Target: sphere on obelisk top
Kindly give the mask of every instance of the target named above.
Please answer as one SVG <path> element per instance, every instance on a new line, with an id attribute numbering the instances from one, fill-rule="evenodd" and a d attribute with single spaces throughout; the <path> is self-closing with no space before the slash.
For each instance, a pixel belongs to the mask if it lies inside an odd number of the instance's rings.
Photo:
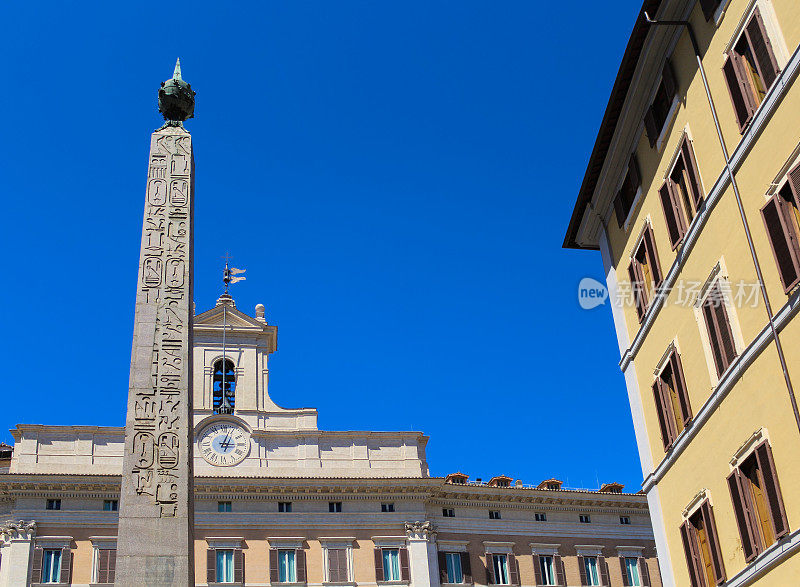
<path id="1" fill-rule="evenodd" d="M 178 59 L 175 66 L 173 77 L 166 81 L 162 82 L 158 94 L 158 107 L 164 118 L 168 122 L 180 123 L 194 116 L 195 94 L 190 85 L 182 79 L 181 74 L 180 60 Z"/>

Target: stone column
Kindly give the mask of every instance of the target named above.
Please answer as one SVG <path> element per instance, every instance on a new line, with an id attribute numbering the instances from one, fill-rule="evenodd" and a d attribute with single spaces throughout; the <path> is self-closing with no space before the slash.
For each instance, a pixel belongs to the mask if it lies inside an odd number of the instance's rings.
<path id="1" fill-rule="evenodd" d="M 25 522 L 20 520 L 16 522 L 5 522 L 0 527 L 0 587 L 15 587 L 29 585 L 30 565 L 36 527 L 36 521 Z"/>
<path id="2" fill-rule="evenodd" d="M 408 544 L 411 578 L 411 587 L 440 587 L 440 576 L 438 564 L 438 551 L 436 545 L 436 534 L 430 521 L 405 523 Z"/>
<path id="3" fill-rule="evenodd" d="M 191 135 L 179 124 L 168 124 L 152 134 L 141 244 L 126 425 L 119 518 L 116 584 L 127 587 L 194 585 L 192 426 L 192 339 L 193 187 L 194 167 Z"/>

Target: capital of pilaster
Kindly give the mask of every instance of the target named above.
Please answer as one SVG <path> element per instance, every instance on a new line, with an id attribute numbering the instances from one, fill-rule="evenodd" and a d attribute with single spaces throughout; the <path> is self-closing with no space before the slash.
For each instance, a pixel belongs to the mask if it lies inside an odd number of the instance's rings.
<path id="1" fill-rule="evenodd" d="M 414 541 L 427 541 L 435 538 L 436 533 L 433 525 L 431 521 L 417 521 L 413 522 L 405 522 L 405 529 L 408 539 Z"/>
<path id="2" fill-rule="evenodd" d="M 16 521 L 11 520 L 0 523 L 0 537 L 4 543 L 16 540 L 32 540 L 35 535 L 37 525 L 35 520 L 27 521 L 22 520 Z"/>

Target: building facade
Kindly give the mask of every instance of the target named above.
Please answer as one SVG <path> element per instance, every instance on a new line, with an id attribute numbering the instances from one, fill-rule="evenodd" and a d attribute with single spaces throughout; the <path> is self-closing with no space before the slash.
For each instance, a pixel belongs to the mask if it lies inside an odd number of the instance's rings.
<path id="1" fill-rule="evenodd" d="M 230 296 L 223 295 L 214 308 L 194 317 L 194 374 L 195 576 L 198 585 L 384 585 L 439 586 L 443 584 L 572 585 L 662 585 L 645 495 L 623 493 L 623 486 L 610 482 L 596 491 L 564 489 L 555 478 L 530 487 L 501 474 L 484 483 L 457 472 L 446 477 L 430 477 L 425 453 L 428 437 L 418 432 L 319 431 L 316 409 L 283 409 L 268 394 L 268 358 L 277 348 L 277 328 L 266 321 L 264 306 L 257 306 L 253 317 L 238 310 Z M 116 427 L 20 425 L 12 431 L 15 446 L 0 450 L 0 519 L 9 520 L 0 527 L 0 587 L 57 583 L 83 586 L 114 583 L 119 498 L 125 429 Z M 161 417 L 154 406 L 140 405 L 136 417 L 142 421 Z M 143 482 L 137 489 L 145 493 L 159 490 Z"/>
<path id="2" fill-rule="evenodd" d="M 647 0 L 639 13 L 612 92 L 567 231 L 564 247 L 601 250 L 644 478 L 665 585 L 800 585 L 800 491 L 796 455 L 800 445 L 800 423 L 794 391 L 800 379 L 800 320 L 796 319 L 800 273 L 800 129 L 797 124 L 800 90 L 796 81 L 800 63 L 800 4 L 795 0 Z"/>

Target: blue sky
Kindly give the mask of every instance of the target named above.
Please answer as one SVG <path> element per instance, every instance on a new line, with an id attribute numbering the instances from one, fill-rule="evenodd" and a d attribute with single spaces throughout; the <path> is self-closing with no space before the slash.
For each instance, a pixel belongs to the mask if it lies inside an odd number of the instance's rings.
<path id="1" fill-rule="evenodd" d="M 420 430 L 431 436 L 427 451 L 432 475 L 459 470 L 484 479 L 501 472 L 530 484 L 555 475 L 570 485 L 592 488 L 615 479 L 637 492 L 641 475 L 610 310 L 605 306 L 586 312 L 577 305 L 577 284 L 584 275 L 603 280 L 599 253 L 561 250 L 564 233 L 613 81 L 639 6 L 638 2 L 426 2 L 106 3 L 6 3 L 0 28 L 6 88 L 0 97 L 4 118 L 0 171 L 6 221 L 0 235 L 6 254 L 2 299 L 2 347 L 9 379 L 0 416 L 0 441 L 18 423 L 123 425 L 127 390 L 134 300 L 149 135 L 160 123 L 155 93 L 180 55 L 184 76 L 197 92 L 196 118 L 187 124 L 194 137 L 196 160 L 195 298 L 199 312 L 209 308 L 221 292 L 221 256 L 229 250 L 248 277 L 233 290 L 238 307 L 251 314 L 256 303 L 266 304 L 268 321 L 279 326 L 279 350 L 270 360 L 270 396 L 284 407 L 317 407 L 321 429 Z"/>

